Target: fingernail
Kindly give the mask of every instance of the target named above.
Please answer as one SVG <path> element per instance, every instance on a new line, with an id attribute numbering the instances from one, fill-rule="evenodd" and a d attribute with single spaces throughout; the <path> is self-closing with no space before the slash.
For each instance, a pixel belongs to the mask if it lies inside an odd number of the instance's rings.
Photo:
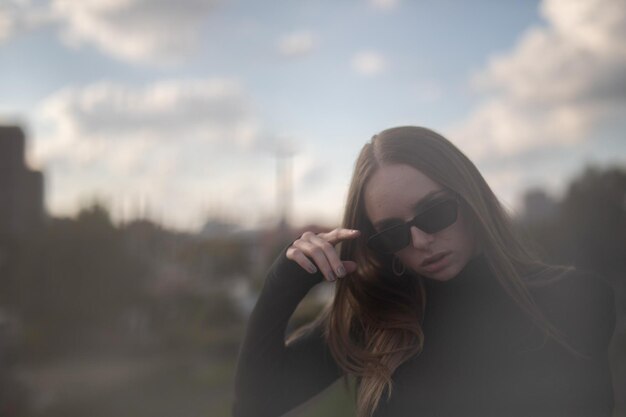
<path id="1" fill-rule="evenodd" d="M 343 277 L 345 274 L 345 270 L 343 266 L 339 266 L 337 269 L 337 273 L 338 277 Z"/>
<path id="2" fill-rule="evenodd" d="M 329 281 L 335 281 L 336 279 L 335 275 L 331 273 L 329 275 Z"/>
<path id="3" fill-rule="evenodd" d="M 312 274 L 317 272 L 317 270 L 313 265 L 309 265 L 308 270 Z"/>

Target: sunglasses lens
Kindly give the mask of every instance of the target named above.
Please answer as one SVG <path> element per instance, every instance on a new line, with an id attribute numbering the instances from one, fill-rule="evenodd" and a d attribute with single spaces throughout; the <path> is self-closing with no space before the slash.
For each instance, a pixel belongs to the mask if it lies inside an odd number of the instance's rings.
<path id="1" fill-rule="evenodd" d="M 417 227 L 427 233 L 434 233 L 440 231 L 456 222 L 458 212 L 457 208 L 458 208 L 456 200 L 448 200 L 439 204 L 420 214 L 416 219 L 415 223 Z"/>
<path id="2" fill-rule="evenodd" d="M 368 240 L 368 246 L 375 251 L 383 253 L 393 253 L 407 246 L 410 242 L 410 236 L 405 225 L 399 225 L 374 235 Z"/>
<path id="3" fill-rule="evenodd" d="M 458 213 L 458 204 L 456 199 L 449 199 L 441 202 L 421 213 L 411 223 L 424 232 L 431 234 L 442 230 L 456 222 Z M 374 235 L 368 240 L 367 244 L 372 250 L 383 253 L 393 253 L 402 249 L 411 243 L 411 238 L 408 223 L 392 227 Z"/>

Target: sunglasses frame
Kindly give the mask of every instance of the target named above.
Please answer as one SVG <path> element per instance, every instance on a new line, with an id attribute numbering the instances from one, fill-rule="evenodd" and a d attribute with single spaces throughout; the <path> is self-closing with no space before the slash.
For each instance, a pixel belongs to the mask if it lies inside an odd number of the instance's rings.
<path id="1" fill-rule="evenodd" d="M 369 248 L 377 252 L 387 254 L 392 254 L 403 249 L 411 243 L 410 228 L 414 226 L 428 234 L 433 234 L 445 229 L 455 224 L 458 220 L 460 201 L 459 196 L 455 193 L 437 200 L 422 209 L 411 219 L 403 223 L 391 226 L 372 235 L 368 238 L 366 243 Z M 440 229 L 430 232 L 425 231 L 416 224 L 419 217 L 426 213 L 426 212 L 450 201 L 455 202 L 455 214 L 454 221 Z M 398 228 L 402 228 L 409 237 L 407 244 L 392 251 L 385 251 L 373 248 L 371 245 L 372 240 L 389 231 Z"/>

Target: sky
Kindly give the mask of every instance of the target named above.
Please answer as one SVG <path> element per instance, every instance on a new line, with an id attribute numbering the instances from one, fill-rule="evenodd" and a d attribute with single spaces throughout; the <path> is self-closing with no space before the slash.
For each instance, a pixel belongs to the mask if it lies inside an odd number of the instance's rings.
<path id="1" fill-rule="evenodd" d="M 399 125 L 421 125 L 441 132 L 470 157 L 509 211 L 520 212 L 523 192 L 539 186 L 558 199 L 570 181 L 587 166 L 626 165 L 626 0 L 463 1 L 459 0 L 293 0 L 289 1 L 207 0 L 0 0 L 0 124 L 20 123 L 27 135 L 27 164 L 45 173 L 47 211 L 56 216 L 72 215 L 96 198 L 106 203 L 117 222 L 143 215 L 177 229 L 197 231 L 209 216 L 255 228 L 276 223 L 278 212 L 277 161 L 290 158 L 292 169 L 292 224 L 321 223 L 335 228 L 340 222 L 354 161 L 364 143 L 380 130 Z"/>

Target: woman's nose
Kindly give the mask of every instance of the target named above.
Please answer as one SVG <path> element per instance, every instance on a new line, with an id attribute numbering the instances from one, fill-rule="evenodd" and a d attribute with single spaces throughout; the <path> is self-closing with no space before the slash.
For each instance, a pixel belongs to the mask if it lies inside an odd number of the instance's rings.
<path id="1" fill-rule="evenodd" d="M 410 228 L 413 247 L 417 249 L 425 250 L 429 248 L 431 244 L 434 240 L 434 236 L 425 232 L 414 226 Z"/>

